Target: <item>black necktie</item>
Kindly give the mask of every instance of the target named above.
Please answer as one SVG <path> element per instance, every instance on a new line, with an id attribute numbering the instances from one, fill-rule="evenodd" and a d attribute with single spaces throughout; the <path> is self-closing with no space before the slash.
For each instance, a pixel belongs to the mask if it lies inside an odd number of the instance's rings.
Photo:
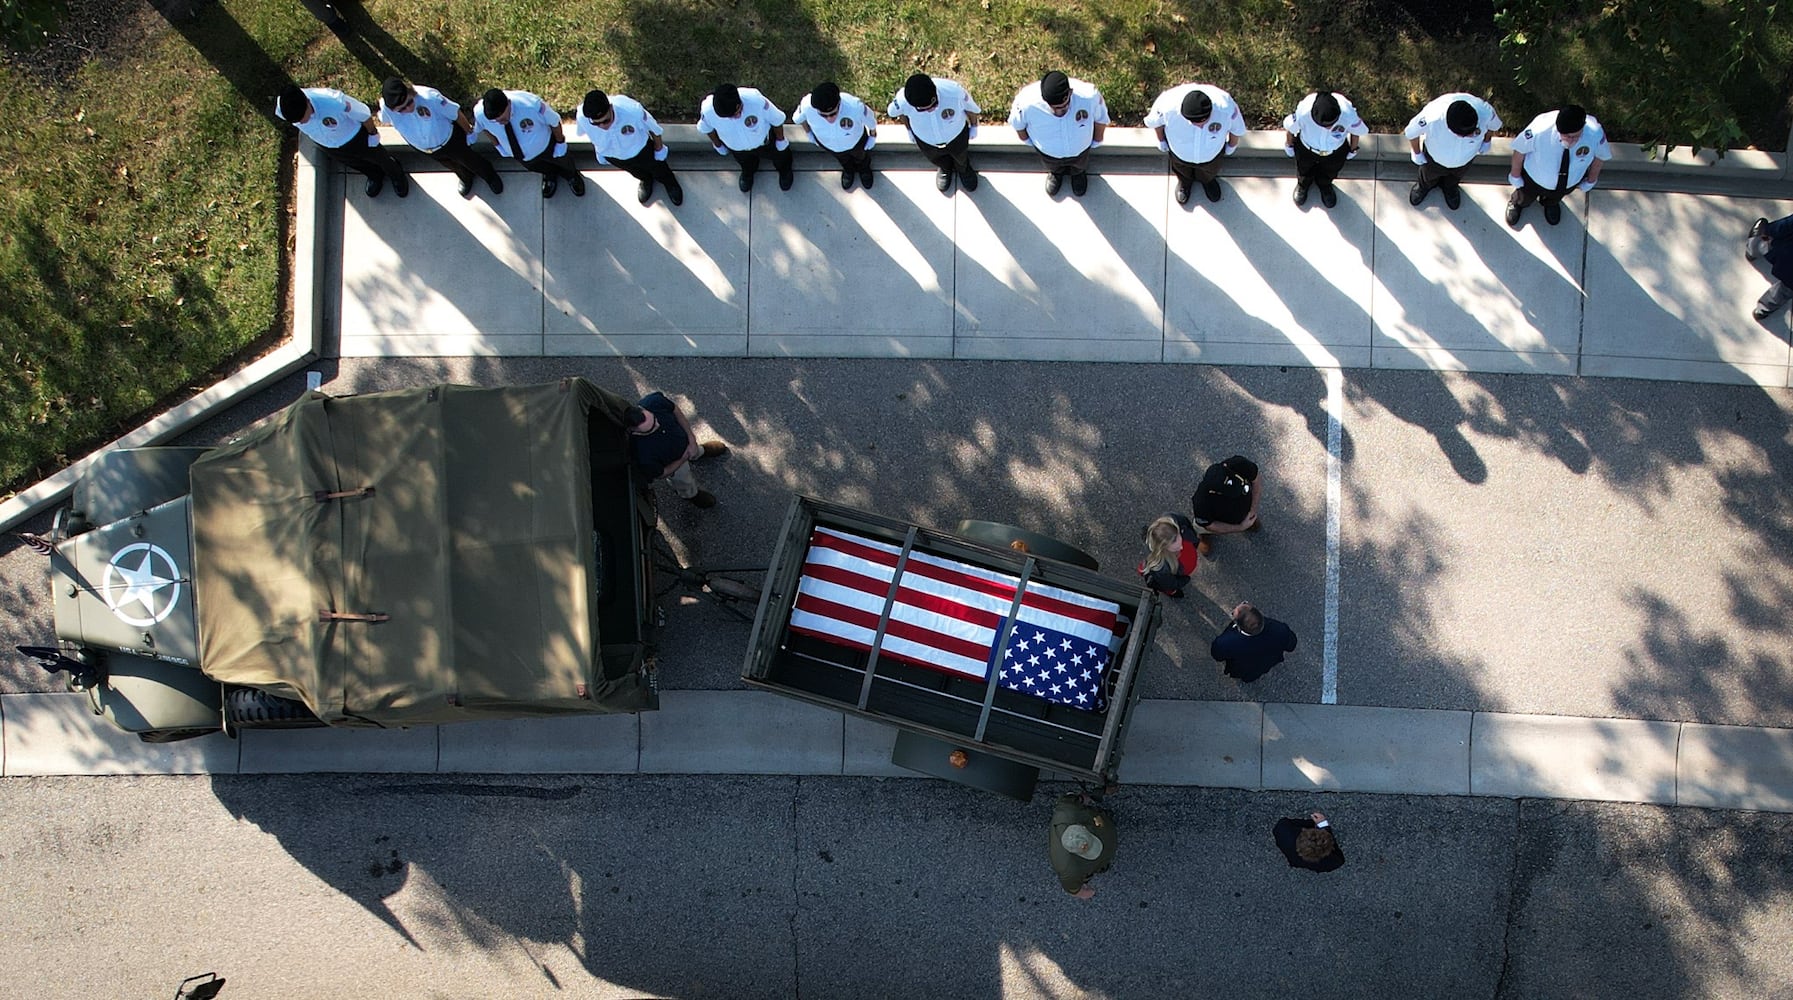
<path id="1" fill-rule="evenodd" d="M 1568 187 L 1568 181 L 1571 163 L 1572 151 L 1570 147 L 1564 147 L 1556 187 L 1557 191 L 1566 191 Z"/>
<path id="2" fill-rule="evenodd" d="M 522 151 L 518 135 L 512 125 L 510 120 L 505 120 L 504 125 L 507 138 L 513 157 L 519 160 L 526 159 Z M 1565 160 L 1564 173 L 1566 178 L 1567 165 Z"/>

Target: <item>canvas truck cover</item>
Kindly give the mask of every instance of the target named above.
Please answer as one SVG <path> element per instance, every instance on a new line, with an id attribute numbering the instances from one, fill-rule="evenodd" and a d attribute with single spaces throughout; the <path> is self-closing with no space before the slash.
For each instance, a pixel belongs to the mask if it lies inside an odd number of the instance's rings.
<path id="1" fill-rule="evenodd" d="M 190 470 L 200 668 L 221 683 L 254 687 L 301 701 L 328 724 L 398 725 L 639 708 L 634 677 L 604 682 L 594 592 L 593 469 L 628 476 L 621 415 L 628 401 L 577 378 L 547 384 L 497 388 L 437 386 L 338 398 L 313 392 L 249 434 L 204 456 Z M 587 421 L 615 429 L 615 454 L 592 456 Z"/>

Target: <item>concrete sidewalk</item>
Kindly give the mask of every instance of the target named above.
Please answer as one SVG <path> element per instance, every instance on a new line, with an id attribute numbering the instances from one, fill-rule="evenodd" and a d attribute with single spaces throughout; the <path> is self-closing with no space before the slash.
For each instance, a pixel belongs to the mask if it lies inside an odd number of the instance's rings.
<path id="1" fill-rule="evenodd" d="M 1568 199 L 1562 224 L 1550 228 L 1533 205 L 1516 232 L 1505 225 L 1504 144 L 1472 172 L 1461 211 L 1448 212 L 1436 192 L 1417 210 L 1406 199 L 1415 168 L 1380 135 L 1342 177 L 1336 209 L 1291 204 L 1292 167 L 1265 148 L 1276 135 L 1253 133 L 1249 151 L 1228 161 L 1223 202 L 1176 205 L 1160 153 L 1135 130 L 1112 130 L 1085 198 L 1045 195 L 1037 157 L 988 142 L 977 153 L 985 181 L 975 193 L 938 194 L 932 169 L 889 127 L 873 190 L 842 192 L 832 159 L 801 154 L 795 189 L 780 193 L 769 170 L 751 195 L 737 192 L 733 164 L 682 150 L 673 157 L 687 195 L 683 207 L 636 204 L 634 179 L 611 168 L 586 170 L 591 193 L 543 201 L 531 175 L 515 173 L 503 196 L 458 197 L 451 174 L 421 173 L 414 197 L 369 199 L 337 174 L 317 238 L 339 270 L 319 270 L 321 317 L 345 356 L 708 355 L 1096 360 L 1397 368 L 1615 376 L 1790 386 L 1793 372 L 1785 315 L 1758 324 L 1749 309 L 1768 281 L 1740 252 L 1751 220 L 1793 211 L 1777 159 L 1738 153 L 1706 172 L 1669 173 L 1630 150 L 1610 163 L 1597 190 Z"/>
<path id="2" fill-rule="evenodd" d="M 1240 788 L 1598 800 L 1793 812 L 1793 730 L 1612 719 L 1326 705 L 1147 700 L 1137 707 L 1121 768 L 1122 783 Z M 248 731 L 235 740 L 219 735 L 174 744 L 148 745 L 92 716 L 84 694 L 37 694 L 0 696 L 4 775 L 228 774 L 350 772 L 421 773 L 587 773 L 778 774 L 923 777 L 889 763 L 895 729 L 765 693 L 744 691 L 665 691 L 660 711 L 629 715 L 476 723 L 388 731 L 346 730 Z"/>

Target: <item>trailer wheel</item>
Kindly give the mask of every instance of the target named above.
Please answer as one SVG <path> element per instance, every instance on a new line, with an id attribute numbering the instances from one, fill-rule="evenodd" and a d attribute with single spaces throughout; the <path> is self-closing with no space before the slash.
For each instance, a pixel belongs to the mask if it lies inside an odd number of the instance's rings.
<path id="1" fill-rule="evenodd" d="M 276 696 L 255 688 L 228 688 L 225 694 L 224 707 L 225 717 L 233 728 L 288 729 L 323 728 L 326 724 L 314 716 L 305 705 L 297 701 Z"/>
<path id="2" fill-rule="evenodd" d="M 971 540 L 996 548 L 1009 548 L 1016 542 L 1024 543 L 1029 554 L 1075 565 L 1094 571 L 1100 570 L 1097 560 L 1081 550 L 1055 538 L 1002 523 L 978 520 L 962 520 L 955 533 Z"/>
<path id="3" fill-rule="evenodd" d="M 150 744 L 166 744 L 205 736 L 219 731 L 215 728 L 187 728 L 147 731 L 138 734 L 141 741 Z"/>

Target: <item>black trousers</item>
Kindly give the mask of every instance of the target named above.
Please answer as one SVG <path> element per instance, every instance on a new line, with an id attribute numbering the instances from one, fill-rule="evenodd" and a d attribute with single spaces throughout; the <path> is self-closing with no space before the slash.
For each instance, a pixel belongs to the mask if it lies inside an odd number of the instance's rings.
<path id="1" fill-rule="evenodd" d="M 1174 153 L 1169 153 L 1169 158 L 1171 171 L 1185 188 L 1198 184 L 1205 184 L 1216 180 L 1220 173 L 1221 159 L 1224 154 L 1217 155 L 1204 163 L 1194 163 L 1182 159 Z"/>
<path id="2" fill-rule="evenodd" d="M 971 172 L 968 150 L 970 138 L 969 127 L 963 129 L 944 146 L 935 146 L 915 138 L 915 144 L 923 154 L 937 169 L 957 172 L 962 175 Z"/>
<path id="3" fill-rule="evenodd" d="M 1458 188 L 1468 168 L 1468 163 L 1458 167 L 1445 167 L 1437 164 L 1422 141 L 1422 150 L 1426 153 L 1428 162 L 1419 166 L 1417 180 L 1422 189 L 1429 190 L 1436 186 L 1449 190 Z"/>
<path id="4" fill-rule="evenodd" d="M 383 176 L 396 182 L 406 177 L 404 170 L 393 156 L 380 147 L 367 147 L 365 135 L 358 134 L 342 147 L 319 147 L 326 150 L 330 157 L 358 171 L 371 180 Z"/>
<path id="5" fill-rule="evenodd" d="M 1517 204 L 1521 207 L 1529 205 L 1535 201 L 1544 204 L 1559 203 L 1572 190 L 1573 186 L 1558 190 L 1548 189 L 1537 183 L 1522 167 L 1523 186 L 1517 190 Z"/>
<path id="6" fill-rule="evenodd" d="M 624 170 L 640 181 L 657 181 L 666 186 L 677 186 L 678 184 L 668 162 L 654 159 L 652 143 L 648 143 L 637 155 L 622 159 L 603 157 L 605 162 Z"/>
<path id="7" fill-rule="evenodd" d="M 730 148 L 729 152 L 740 166 L 744 175 L 757 172 L 762 156 L 769 154 L 777 171 L 781 178 L 790 175 L 793 169 L 794 155 L 788 144 L 784 150 L 778 150 L 769 131 L 766 139 L 761 146 L 751 150 L 740 151 Z"/>
<path id="8" fill-rule="evenodd" d="M 447 167 L 464 183 L 470 183 L 475 176 L 494 186 L 499 182 L 497 172 L 492 162 L 472 148 L 469 143 L 469 135 L 458 122 L 453 125 L 453 132 L 448 142 L 440 148 L 427 153 L 438 162 Z"/>
<path id="9" fill-rule="evenodd" d="M 870 135 L 863 135 L 855 146 L 844 152 L 829 151 L 836 159 L 843 171 L 853 173 L 869 173 L 871 169 L 871 151 L 865 147 Z"/>
<path id="10" fill-rule="evenodd" d="M 1087 148 L 1074 157 L 1055 157 L 1040 153 L 1040 157 L 1050 174 L 1062 176 L 1074 176 L 1086 174 L 1091 150 Z"/>
<path id="11" fill-rule="evenodd" d="M 1308 149 L 1297 136 L 1293 143 L 1298 178 L 1304 181 L 1318 184 L 1323 188 L 1330 187 L 1345 164 L 1348 154 L 1348 142 L 1328 154 L 1320 154 Z"/>
<path id="12" fill-rule="evenodd" d="M 519 161 L 526 169 L 543 175 L 558 176 L 577 186 L 583 183 L 583 179 L 571 162 L 570 155 L 552 156 L 552 142 L 542 153 L 531 159 Z"/>

